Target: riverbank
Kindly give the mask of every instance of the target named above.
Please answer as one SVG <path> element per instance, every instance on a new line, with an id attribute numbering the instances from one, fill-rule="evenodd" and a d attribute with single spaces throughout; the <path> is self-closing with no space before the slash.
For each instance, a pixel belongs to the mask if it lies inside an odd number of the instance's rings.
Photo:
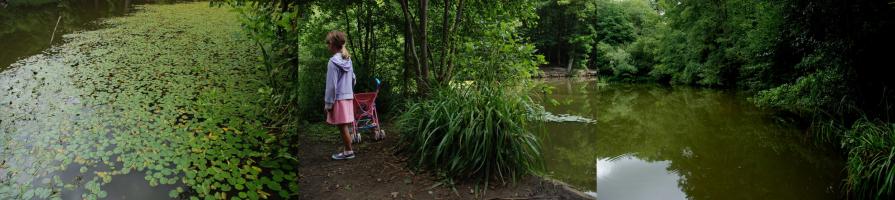
<path id="1" fill-rule="evenodd" d="M 595 77 L 599 74 L 596 70 L 586 69 L 587 70 L 579 69 L 572 70 L 571 74 L 567 68 L 557 67 L 551 67 L 548 66 L 544 67 L 539 67 L 537 73 L 532 78 L 556 78 L 579 77 Z"/>
<path id="2" fill-rule="evenodd" d="M 297 154 L 300 159 L 299 166 L 299 199 L 591 199 L 584 194 L 560 182 L 533 176 L 525 177 L 517 183 L 496 184 L 484 189 L 474 183 L 458 183 L 452 186 L 443 184 L 429 173 L 408 169 L 405 158 L 393 152 L 398 143 L 396 132 L 386 129 L 392 135 L 381 141 L 366 140 L 354 146 L 358 155 L 354 160 L 342 161 L 333 161 L 328 157 L 341 148 L 338 132 L 334 127 L 322 124 L 308 125 L 304 132 L 300 134 Z"/>

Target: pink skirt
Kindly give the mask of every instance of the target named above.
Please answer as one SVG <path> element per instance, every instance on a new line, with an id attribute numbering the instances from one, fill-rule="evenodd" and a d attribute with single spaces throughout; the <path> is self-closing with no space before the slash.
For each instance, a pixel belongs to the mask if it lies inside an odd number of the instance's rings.
<path id="1" fill-rule="evenodd" d="M 332 109 L 326 113 L 326 119 L 327 123 L 335 125 L 339 124 L 343 124 L 350 123 L 354 122 L 354 108 L 352 99 L 348 99 L 344 100 L 338 100 L 333 104 Z"/>

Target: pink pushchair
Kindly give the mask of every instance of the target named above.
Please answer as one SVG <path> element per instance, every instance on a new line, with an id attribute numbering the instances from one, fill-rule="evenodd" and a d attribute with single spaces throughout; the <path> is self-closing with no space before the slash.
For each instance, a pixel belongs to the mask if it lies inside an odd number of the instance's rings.
<path id="1" fill-rule="evenodd" d="M 357 143 L 361 142 L 361 136 L 360 131 L 365 130 L 372 130 L 375 140 L 380 140 L 385 138 L 385 131 L 381 129 L 381 126 L 377 110 L 375 101 L 379 91 L 381 83 L 379 79 L 376 79 L 376 89 L 374 92 L 358 93 L 354 93 L 354 98 L 355 120 L 353 124 L 353 135 L 352 142 Z"/>

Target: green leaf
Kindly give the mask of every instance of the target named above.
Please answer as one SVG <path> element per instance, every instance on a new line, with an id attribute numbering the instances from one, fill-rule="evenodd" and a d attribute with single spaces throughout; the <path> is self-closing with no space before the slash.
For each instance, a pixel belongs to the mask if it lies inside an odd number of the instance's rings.
<path id="1" fill-rule="evenodd" d="M 172 200 L 173 198 L 177 198 L 179 196 L 180 192 L 181 191 L 179 191 L 175 189 L 176 190 L 172 190 L 168 192 L 170 193 L 168 194 L 170 198 L 171 196 Z"/>

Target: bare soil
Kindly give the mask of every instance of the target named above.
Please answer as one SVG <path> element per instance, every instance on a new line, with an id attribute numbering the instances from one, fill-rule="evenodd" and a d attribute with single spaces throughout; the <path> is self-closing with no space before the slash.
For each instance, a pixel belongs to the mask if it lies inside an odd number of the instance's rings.
<path id="1" fill-rule="evenodd" d="M 460 183 L 453 185 L 442 184 L 432 174 L 407 169 L 406 158 L 394 153 L 397 142 L 397 135 L 391 134 L 383 141 L 373 141 L 369 134 L 365 134 L 363 143 L 355 144 L 356 158 L 351 160 L 335 161 L 330 159 L 331 154 L 340 150 L 342 145 L 337 138 L 320 137 L 303 134 L 300 138 L 298 156 L 300 160 L 299 169 L 300 199 L 464 199 L 587 199 L 579 193 L 572 191 L 565 185 L 533 176 L 527 177 L 516 183 L 492 185 L 483 190 L 483 185 L 472 183 Z M 338 135 L 337 131 L 333 133 L 334 137 Z"/>

